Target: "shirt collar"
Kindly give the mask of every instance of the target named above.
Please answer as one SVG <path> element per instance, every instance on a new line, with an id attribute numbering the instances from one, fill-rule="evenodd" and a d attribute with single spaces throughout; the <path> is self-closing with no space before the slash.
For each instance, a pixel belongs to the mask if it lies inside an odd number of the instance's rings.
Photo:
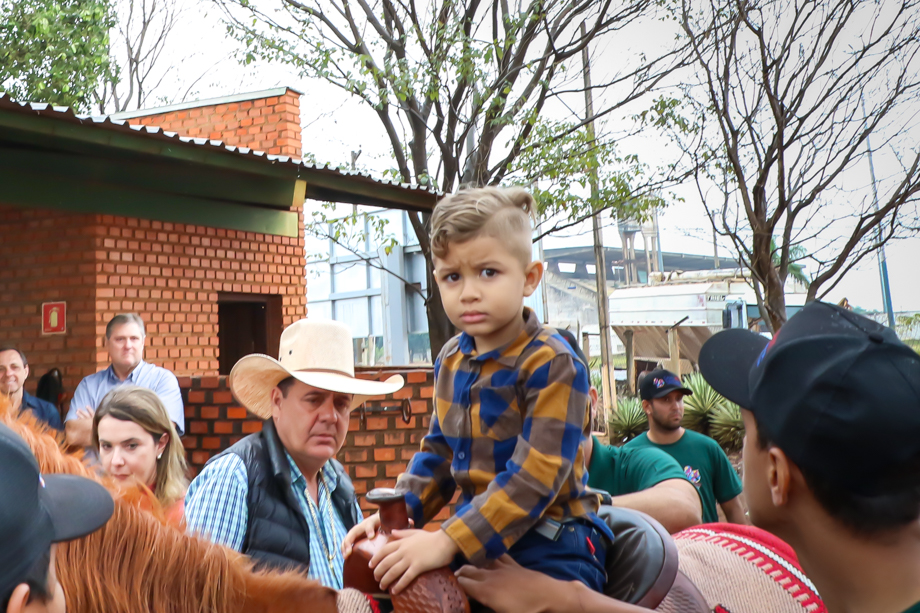
<path id="1" fill-rule="evenodd" d="M 33 396 L 23 389 L 22 392 L 21 407 L 27 407 L 25 406 L 31 407 L 34 405 L 33 400 L 38 398 Z"/>
<path id="2" fill-rule="evenodd" d="M 145 361 L 141 360 L 124 381 L 126 383 L 134 383 L 136 379 L 147 364 Z M 110 380 L 116 383 L 120 383 L 121 381 L 115 373 L 113 364 L 110 364 L 106 371 Z"/>
<path id="3" fill-rule="evenodd" d="M 288 461 L 291 472 L 291 481 L 292 485 L 296 484 L 302 488 L 306 486 L 306 482 L 302 472 L 286 449 L 285 454 Z M 326 462 L 323 466 L 322 470 L 325 481 L 330 493 L 336 489 L 337 485 L 338 477 L 330 462 Z M 297 483 L 300 481 L 304 483 Z"/>
<path id="4" fill-rule="evenodd" d="M 524 327 L 518 337 L 509 343 L 484 354 L 477 355 L 474 338 L 465 332 L 461 333 L 458 344 L 459 351 L 477 361 L 484 361 L 488 359 L 509 358 L 517 358 L 528 345 L 542 330 L 542 326 L 534 311 L 528 307 L 523 308 Z"/>

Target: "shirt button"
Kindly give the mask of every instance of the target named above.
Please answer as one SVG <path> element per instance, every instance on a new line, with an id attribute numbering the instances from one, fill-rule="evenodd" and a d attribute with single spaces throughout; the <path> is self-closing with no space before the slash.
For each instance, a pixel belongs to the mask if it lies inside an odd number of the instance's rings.
<path id="1" fill-rule="evenodd" d="M 462 452 L 462 451 L 458 453 L 458 457 L 460 460 L 464 460 L 466 456 L 465 452 Z"/>

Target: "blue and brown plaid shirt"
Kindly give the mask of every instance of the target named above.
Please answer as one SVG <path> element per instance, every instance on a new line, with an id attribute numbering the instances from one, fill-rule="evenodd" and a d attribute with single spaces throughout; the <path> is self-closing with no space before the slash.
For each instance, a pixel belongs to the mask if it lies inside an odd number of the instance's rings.
<path id="1" fill-rule="evenodd" d="M 580 516 L 597 524 L 598 496 L 586 492 L 587 477 L 582 446 L 589 427 L 588 397 L 589 379 L 585 365 L 573 355 L 568 343 L 551 328 L 543 326 L 531 310 L 524 308 L 525 328 L 515 341 L 506 346 L 478 356 L 473 337 L 463 333 L 447 342 L 435 363 L 435 405 L 429 432 L 396 487 L 406 494 L 407 504 L 417 527 L 423 525 L 451 500 L 458 485 L 462 491 L 454 515 L 441 526 L 468 559 L 475 564 L 501 555 L 545 516 L 559 521 Z"/>

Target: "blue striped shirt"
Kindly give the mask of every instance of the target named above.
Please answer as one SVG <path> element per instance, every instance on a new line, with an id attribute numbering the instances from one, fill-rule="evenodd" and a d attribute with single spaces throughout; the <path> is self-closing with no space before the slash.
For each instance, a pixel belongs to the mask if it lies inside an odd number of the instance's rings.
<path id="1" fill-rule="evenodd" d="M 243 460 L 234 454 L 226 454 L 209 463 L 191 483 L 185 501 L 185 514 L 188 530 L 217 543 L 225 545 L 237 551 L 242 550 L 248 526 L 248 473 Z M 289 454 L 285 453 L 290 466 L 292 490 L 309 525 L 311 562 L 308 571 L 308 576 L 333 589 L 342 589 L 344 559 L 340 548 L 347 531 L 329 496 L 338 484 L 336 472 L 328 462 L 323 468 L 323 476 L 329 489 L 319 487 L 319 508 L 307 492 L 307 483 L 301 471 Z M 329 562 L 323 547 L 323 542 L 334 557 Z M 359 518 L 363 516 L 356 500 Z"/>
<path id="2" fill-rule="evenodd" d="M 65 418 L 65 422 L 76 418 L 78 410 L 88 408 L 95 411 L 101 401 L 110 390 L 123 384 L 131 384 L 146 388 L 155 392 L 163 403 L 171 421 L 176 425 L 180 436 L 185 434 L 184 404 L 177 378 L 171 371 L 141 360 L 124 381 L 120 380 L 115 373 L 112 364 L 104 370 L 85 377 L 78 385 L 71 401 L 69 410 Z"/>

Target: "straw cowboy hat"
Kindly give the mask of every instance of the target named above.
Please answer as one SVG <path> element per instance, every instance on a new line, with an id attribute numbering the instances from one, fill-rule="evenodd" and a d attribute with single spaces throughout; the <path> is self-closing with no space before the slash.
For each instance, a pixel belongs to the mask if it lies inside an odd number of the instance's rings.
<path id="1" fill-rule="evenodd" d="M 349 328 L 340 322 L 318 319 L 302 319 L 292 324 L 283 331 L 280 341 L 280 361 L 261 353 L 244 356 L 234 366 L 229 376 L 229 385 L 234 396 L 253 414 L 263 419 L 272 418 L 271 390 L 288 377 L 292 377 L 310 386 L 325 390 L 354 395 L 352 409 L 363 403 L 368 397 L 393 393 L 404 386 L 403 376 L 395 375 L 384 381 L 359 380 L 354 374 L 354 356 L 352 334 Z"/>

